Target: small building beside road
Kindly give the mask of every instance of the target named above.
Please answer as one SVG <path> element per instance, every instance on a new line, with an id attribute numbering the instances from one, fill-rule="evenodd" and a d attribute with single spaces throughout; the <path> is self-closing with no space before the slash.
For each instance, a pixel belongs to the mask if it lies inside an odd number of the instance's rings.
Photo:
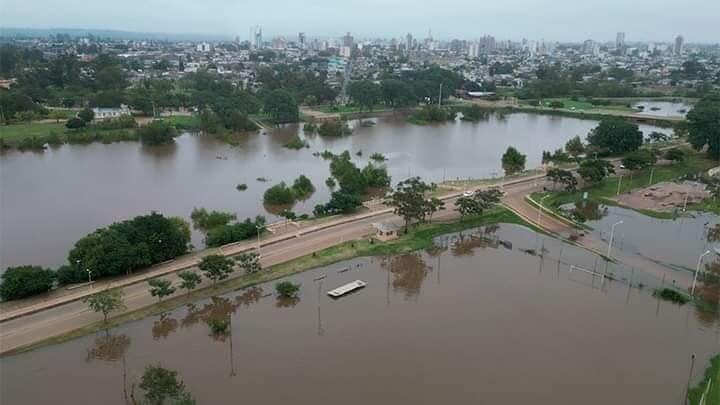
<path id="1" fill-rule="evenodd" d="M 392 222 L 386 221 L 381 222 L 376 222 L 371 224 L 376 231 L 375 238 L 381 241 L 386 241 L 390 240 L 395 239 L 399 236 L 398 232 L 400 228 L 399 226 Z"/>

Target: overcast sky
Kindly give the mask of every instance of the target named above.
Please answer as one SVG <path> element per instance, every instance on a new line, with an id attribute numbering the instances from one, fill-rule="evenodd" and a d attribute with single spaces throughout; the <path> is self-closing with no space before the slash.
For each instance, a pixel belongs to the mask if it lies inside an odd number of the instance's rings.
<path id="1" fill-rule="evenodd" d="M 688 42 L 720 43 L 720 0 L 443 0 L 210 0 L 1 0 L 0 26 L 31 28 L 77 28 L 110 29 L 151 32 L 220 34 L 247 39 L 250 25 L 262 25 L 266 39 L 276 35 L 294 36 L 302 30 L 309 36 L 337 36 L 349 31 L 358 37 L 382 37 L 399 36 L 408 32 L 423 39 L 431 28 L 435 38 L 475 38 L 487 33 L 501 39 L 543 39 L 555 41 L 580 41 L 590 38 L 602 41 L 614 40 L 616 32 L 625 31 L 627 41 L 672 41 L 676 35 L 682 34 Z"/>

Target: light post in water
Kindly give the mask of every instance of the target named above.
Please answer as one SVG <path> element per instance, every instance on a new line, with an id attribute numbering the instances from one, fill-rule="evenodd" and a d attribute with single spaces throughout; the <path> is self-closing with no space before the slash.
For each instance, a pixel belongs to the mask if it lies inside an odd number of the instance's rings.
<path id="1" fill-rule="evenodd" d="M 703 258 L 712 252 L 708 250 L 707 250 L 699 256 L 696 268 L 693 279 L 693 281 L 691 289 L 691 296 L 694 296 L 694 291 L 696 286 L 697 278 Z"/>
<path id="2" fill-rule="evenodd" d="M 610 259 L 612 258 L 611 256 L 611 252 L 614 236 L 614 231 L 616 226 L 625 223 L 623 222 L 625 221 L 621 220 L 612 225 L 611 228 L 611 232 L 608 245 L 607 257 Z"/>

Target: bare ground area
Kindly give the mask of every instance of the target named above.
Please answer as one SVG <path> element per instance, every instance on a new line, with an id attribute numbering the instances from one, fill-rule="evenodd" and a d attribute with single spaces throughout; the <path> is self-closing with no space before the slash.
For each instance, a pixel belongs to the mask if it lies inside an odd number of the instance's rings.
<path id="1" fill-rule="evenodd" d="M 686 205 L 690 205 L 700 202 L 706 198 L 710 197 L 710 193 L 703 184 L 692 182 L 675 183 L 673 182 L 661 182 L 648 187 L 636 190 L 626 194 L 621 195 L 613 199 L 622 205 L 635 209 L 644 210 L 650 210 L 662 212 L 671 212 L 677 209 L 683 209 Z"/>

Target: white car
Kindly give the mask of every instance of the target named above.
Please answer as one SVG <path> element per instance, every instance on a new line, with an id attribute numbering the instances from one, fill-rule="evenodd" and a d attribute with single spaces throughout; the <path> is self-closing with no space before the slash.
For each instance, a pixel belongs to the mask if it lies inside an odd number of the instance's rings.
<path id="1" fill-rule="evenodd" d="M 472 190 L 468 190 L 464 192 L 463 192 L 462 196 L 465 197 L 470 197 L 474 196 L 475 192 Z"/>

